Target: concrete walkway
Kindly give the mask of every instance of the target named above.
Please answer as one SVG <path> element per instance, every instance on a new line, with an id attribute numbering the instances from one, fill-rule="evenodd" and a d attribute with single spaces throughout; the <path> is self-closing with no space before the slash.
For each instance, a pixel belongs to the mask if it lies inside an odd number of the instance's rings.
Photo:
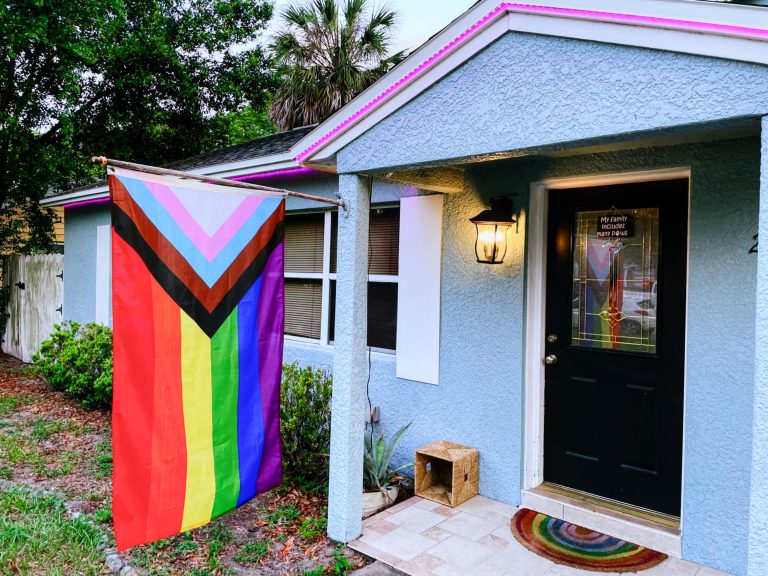
<path id="1" fill-rule="evenodd" d="M 510 530 L 510 522 L 517 508 L 477 496 L 454 509 L 428 500 L 414 497 L 364 521 L 362 536 L 348 545 L 354 549 L 411 576 L 464 576 L 468 575 L 499 576 L 583 576 L 591 572 L 556 564 L 527 550 L 516 541 Z M 728 576 L 724 573 L 674 558 L 670 558 L 654 568 L 641 572 L 645 576 Z M 610 576 L 614 573 L 599 573 L 605 576 Z"/>

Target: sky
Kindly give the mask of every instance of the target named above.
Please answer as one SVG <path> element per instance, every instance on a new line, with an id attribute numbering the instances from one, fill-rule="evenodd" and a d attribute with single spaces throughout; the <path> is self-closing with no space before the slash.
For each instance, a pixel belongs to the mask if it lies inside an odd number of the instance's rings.
<path id="1" fill-rule="evenodd" d="M 405 49 L 411 50 L 419 46 L 431 36 L 443 28 L 474 4 L 476 0 L 389 0 L 385 3 L 398 14 L 399 20 L 394 35 L 392 47 L 394 51 Z M 280 10 L 291 2 L 289 0 L 275 0 L 275 14 L 277 19 Z M 375 7 L 382 4 L 378 1 L 374 1 Z"/>

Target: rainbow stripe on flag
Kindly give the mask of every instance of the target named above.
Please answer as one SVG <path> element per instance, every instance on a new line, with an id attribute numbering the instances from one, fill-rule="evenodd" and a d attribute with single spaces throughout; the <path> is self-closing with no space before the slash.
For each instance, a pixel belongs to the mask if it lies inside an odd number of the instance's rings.
<path id="1" fill-rule="evenodd" d="M 282 362 L 284 310 L 283 277 L 283 239 L 284 199 L 278 195 L 256 196 L 241 190 L 110 168 L 109 185 L 113 201 L 112 276 L 114 348 L 113 437 L 113 515 L 118 549 L 122 550 L 198 527 L 281 483 L 282 474 L 279 428 L 279 392 Z"/>

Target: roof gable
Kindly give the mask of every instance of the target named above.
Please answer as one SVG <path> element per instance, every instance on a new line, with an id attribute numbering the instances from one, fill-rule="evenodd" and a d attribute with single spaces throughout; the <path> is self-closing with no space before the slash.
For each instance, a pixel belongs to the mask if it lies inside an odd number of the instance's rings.
<path id="1" fill-rule="evenodd" d="M 754 7 L 727 5 L 689 0 L 542 0 L 537 5 L 482 0 L 416 51 L 411 56 L 296 144 L 293 149 L 297 161 L 308 166 L 334 166 L 336 152 L 381 120 L 411 100 L 507 32 L 514 31 L 572 38 L 768 64 L 768 10 Z"/>

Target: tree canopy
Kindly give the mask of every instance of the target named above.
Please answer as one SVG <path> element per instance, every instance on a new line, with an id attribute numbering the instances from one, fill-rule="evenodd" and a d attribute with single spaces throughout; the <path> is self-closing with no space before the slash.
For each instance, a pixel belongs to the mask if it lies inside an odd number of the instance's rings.
<path id="1" fill-rule="evenodd" d="M 156 165 L 233 143 L 229 133 L 255 134 L 246 124 L 250 114 L 264 131 L 270 128 L 258 112 L 265 109 L 276 84 L 268 58 L 259 40 L 273 12 L 270 0 L 6 0 L 0 4 L 0 253 L 46 248 L 50 238 L 51 220 L 37 203 L 48 191 L 66 189 L 98 173 L 88 160 L 94 153 Z"/>
<path id="2" fill-rule="evenodd" d="M 301 4 L 292 4 L 281 13 L 282 28 L 276 35 L 271 45 L 276 61 L 280 64 L 281 83 L 270 109 L 270 117 L 283 131 L 323 121 L 405 58 L 405 52 L 390 53 L 391 37 L 396 18 L 395 13 L 385 7 L 374 9 L 367 0 L 306 0 Z"/>

